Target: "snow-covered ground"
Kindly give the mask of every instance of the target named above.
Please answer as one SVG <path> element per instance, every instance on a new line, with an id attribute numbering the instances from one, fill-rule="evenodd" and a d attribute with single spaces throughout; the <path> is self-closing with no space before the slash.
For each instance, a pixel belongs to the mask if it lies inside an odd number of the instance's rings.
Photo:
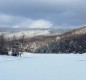
<path id="1" fill-rule="evenodd" d="M 0 56 L 0 80 L 86 80 L 86 54 L 29 54 L 31 53 L 22 55 L 22 57 L 18 57 L 6 56 Z"/>

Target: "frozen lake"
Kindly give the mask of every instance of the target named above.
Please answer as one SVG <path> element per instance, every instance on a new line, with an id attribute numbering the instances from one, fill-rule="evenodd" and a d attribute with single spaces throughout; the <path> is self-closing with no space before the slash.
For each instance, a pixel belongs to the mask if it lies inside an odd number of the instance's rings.
<path id="1" fill-rule="evenodd" d="M 25 54 L 23 55 L 21 56 L 23 57 L 19 57 L 5 56 L 0 56 L 0 80 L 86 80 L 86 54 Z"/>

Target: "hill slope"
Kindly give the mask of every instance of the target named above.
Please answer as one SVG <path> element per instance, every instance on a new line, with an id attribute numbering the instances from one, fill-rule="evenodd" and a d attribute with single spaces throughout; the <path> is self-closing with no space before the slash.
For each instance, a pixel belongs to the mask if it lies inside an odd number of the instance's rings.
<path id="1" fill-rule="evenodd" d="M 50 53 L 82 53 L 86 52 L 86 27 L 82 27 L 82 28 L 75 29 L 71 31 L 65 33 L 58 36 L 57 37 L 57 41 L 42 47 L 36 50 L 36 52 L 48 53 L 52 52 Z"/>

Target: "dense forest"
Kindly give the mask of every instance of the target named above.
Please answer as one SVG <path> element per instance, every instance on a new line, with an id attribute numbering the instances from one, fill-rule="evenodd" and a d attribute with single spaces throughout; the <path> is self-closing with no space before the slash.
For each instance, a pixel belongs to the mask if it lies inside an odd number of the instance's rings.
<path id="1" fill-rule="evenodd" d="M 22 34 L 22 36 L 18 38 L 15 37 L 17 36 L 14 36 L 10 39 L 5 37 L 4 33 L 2 34 L 0 34 L 0 54 L 4 55 L 3 54 L 9 55 L 8 54 L 8 50 L 9 52 L 12 48 L 14 42 L 18 42 L 22 44 L 22 52 L 38 53 L 57 53 L 55 54 L 61 53 L 65 53 L 70 54 L 68 53 L 73 53 L 77 54 L 75 53 L 81 53 L 79 54 L 84 53 L 86 52 L 86 27 L 82 27 L 77 29 L 76 29 L 63 33 L 59 35 L 44 35 L 32 37 L 24 37 L 26 36 Z"/>

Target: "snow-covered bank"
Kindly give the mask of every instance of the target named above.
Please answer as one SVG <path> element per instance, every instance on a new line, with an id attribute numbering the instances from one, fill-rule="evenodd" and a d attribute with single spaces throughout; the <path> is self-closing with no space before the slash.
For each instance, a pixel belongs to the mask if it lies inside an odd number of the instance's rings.
<path id="1" fill-rule="evenodd" d="M 26 54 L 22 55 L 22 57 L 18 57 L 4 56 L 0 56 L 0 79 L 3 80 L 86 80 L 86 75 L 85 77 L 86 72 L 85 67 L 86 69 L 86 54 L 80 54 L 82 55 L 78 54 Z"/>

